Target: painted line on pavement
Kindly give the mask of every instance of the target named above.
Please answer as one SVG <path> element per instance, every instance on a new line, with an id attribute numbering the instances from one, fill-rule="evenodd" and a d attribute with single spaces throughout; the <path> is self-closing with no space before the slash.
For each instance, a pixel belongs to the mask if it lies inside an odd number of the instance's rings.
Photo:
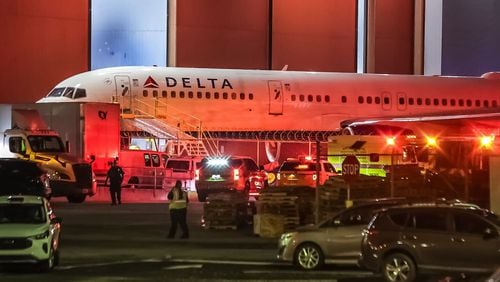
<path id="1" fill-rule="evenodd" d="M 219 260 L 197 259 L 171 259 L 168 261 L 174 262 L 185 263 L 189 263 L 204 264 L 202 263 L 211 264 L 221 264 L 242 265 L 249 265 L 260 266 L 281 265 L 291 265 L 289 264 L 278 262 L 263 262 L 249 261 Z"/>
<path id="2" fill-rule="evenodd" d="M 306 272 L 298 270 L 278 270 L 272 269 L 274 270 L 244 270 L 243 273 L 248 274 L 270 274 L 270 273 L 274 274 L 278 273 L 279 274 L 290 274 L 305 273 L 315 275 L 322 275 L 326 274 L 346 276 L 353 277 L 370 277 L 374 275 L 372 272 L 362 271 L 308 271 Z"/>
<path id="3" fill-rule="evenodd" d="M 156 259 L 143 259 L 139 260 L 127 260 L 110 262 L 104 263 L 100 263 L 84 264 L 76 265 L 58 266 L 54 269 L 57 270 L 67 270 L 81 268 L 99 267 L 115 265 L 123 264 L 140 263 L 157 263 L 165 261 L 166 260 Z"/>
<path id="4" fill-rule="evenodd" d="M 187 269 L 200 269 L 204 266 L 201 264 L 192 264 L 188 265 L 181 265 L 165 267 L 164 266 L 163 270 L 170 270 Z"/>

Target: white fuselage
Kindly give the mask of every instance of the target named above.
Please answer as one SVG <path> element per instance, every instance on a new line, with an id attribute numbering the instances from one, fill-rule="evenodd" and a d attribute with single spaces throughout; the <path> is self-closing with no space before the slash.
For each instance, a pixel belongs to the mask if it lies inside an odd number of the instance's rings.
<path id="1" fill-rule="evenodd" d="M 412 75 L 389 75 L 313 72 L 210 69 L 159 67 L 116 67 L 86 72 L 71 77 L 59 83 L 50 94 L 37 102 L 120 102 L 123 112 L 132 111 L 141 103 L 164 105 L 163 110 L 199 119 L 205 130 L 216 131 L 248 131 L 293 130 L 318 131 L 339 129 L 341 121 L 361 118 L 404 117 L 445 114 L 466 114 L 471 111 L 487 109 L 497 111 L 500 100 L 500 80 L 494 75 L 488 78 L 420 76 Z M 68 87 L 75 87 L 77 91 L 62 91 Z"/>

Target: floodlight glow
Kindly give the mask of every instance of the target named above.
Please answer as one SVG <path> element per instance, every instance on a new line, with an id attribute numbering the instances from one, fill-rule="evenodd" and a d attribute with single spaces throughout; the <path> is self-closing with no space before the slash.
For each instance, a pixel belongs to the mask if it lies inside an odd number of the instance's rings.
<path id="1" fill-rule="evenodd" d="M 394 146 L 396 143 L 395 139 L 396 141 L 396 138 L 394 137 L 387 137 L 386 140 L 387 145 L 390 146 Z"/>
<path id="2" fill-rule="evenodd" d="M 208 165 L 211 166 L 228 166 L 228 159 L 226 158 L 210 158 L 212 159 L 208 159 Z"/>
<path id="3" fill-rule="evenodd" d="M 426 137 L 427 141 L 427 145 L 430 147 L 436 147 L 437 145 L 437 139 L 434 137 Z"/>
<path id="4" fill-rule="evenodd" d="M 482 148 L 491 148 L 492 144 L 493 144 L 495 137 L 493 136 L 482 136 L 480 139 L 480 144 Z"/>

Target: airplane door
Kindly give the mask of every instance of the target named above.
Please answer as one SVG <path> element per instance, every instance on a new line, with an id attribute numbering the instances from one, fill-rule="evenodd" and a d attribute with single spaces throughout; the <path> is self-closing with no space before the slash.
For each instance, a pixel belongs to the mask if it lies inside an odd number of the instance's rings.
<path id="1" fill-rule="evenodd" d="M 398 92 L 397 95 L 397 109 L 400 111 L 402 111 L 406 110 L 407 101 L 406 98 L 406 93 L 402 92 Z"/>
<path id="2" fill-rule="evenodd" d="M 382 92 L 382 109 L 387 111 L 390 110 L 391 110 L 392 104 L 391 93 L 389 92 Z"/>
<path id="3" fill-rule="evenodd" d="M 113 100 L 119 102 L 121 105 L 122 112 L 131 112 L 132 102 L 132 94 L 130 80 L 129 76 L 120 75 L 116 75 L 118 76 L 115 76 L 116 90 L 116 95 Z"/>
<path id="4" fill-rule="evenodd" d="M 282 115 L 283 113 L 283 107 L 284 95 L 282 86 L 281 81 L 268 81 L 269 97 L 269 114 L 272 115 Z"/>

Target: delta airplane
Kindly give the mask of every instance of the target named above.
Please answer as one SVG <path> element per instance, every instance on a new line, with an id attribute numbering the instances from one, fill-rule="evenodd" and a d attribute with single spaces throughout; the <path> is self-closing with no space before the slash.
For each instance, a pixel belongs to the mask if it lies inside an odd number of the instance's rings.
<path id="1" fill-rule="evenodd" d="M 500 72 L 487 73 L 479 77 L 461 77 L 365 74 L 322 72 L 215 69 L 165 67 L 132 67 L 108 68 L 85 72 L 68 78 L 56 85 L 52 91 L 37 103 L 56 102 L 120 102 L 123 113 L 132 111 L 137 103 L 157 103 L 186 114 L 201 120 L 204 131 L 273 131 L 277 130 L 322 131 L 344 130 L 352 134 L 356 126 L 383 122 L 405 124 L 432 122 L 438 125 L 446 121 L 450 124 L 459 124 L 472 119 L 479 125 L 498 130 L 500 113 Z"/>

